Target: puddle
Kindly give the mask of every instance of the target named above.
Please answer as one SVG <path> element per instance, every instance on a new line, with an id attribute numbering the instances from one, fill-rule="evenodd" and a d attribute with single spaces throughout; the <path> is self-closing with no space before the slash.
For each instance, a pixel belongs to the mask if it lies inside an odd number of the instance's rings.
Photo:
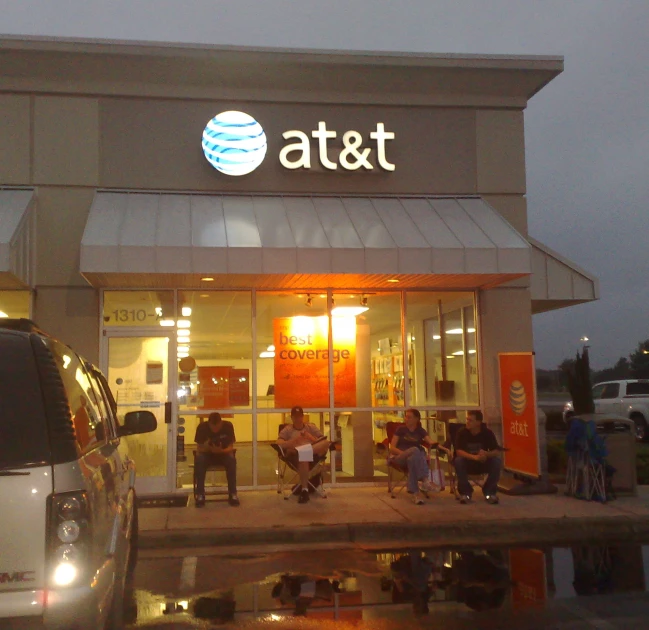
<path id="1" fill-rule="evenodd" d="M 299 552 L 217 557 L 158 558 L 140 561 L 134 581 L 133 627 L 212 627 L 216 625 L 253 626 L 261 624 L 279 627 L 314 620 L 316 628 L 326 625 L 382 628 L 384 620 L 391 619 L 390 628 L 409 627 L 413 624 L 427 627 L 441 616 L 468 620 L 495 613 L 510 615 L 530 613 L 530 620 L 555 605 L 566 614 L 573 602 L 617 594 L 636 595 L 649 602 L 645 595 L 649 578 L 649 548 L 637 544 L 539 549 L 419 549 L 377 553 L 354 551 Z"/>

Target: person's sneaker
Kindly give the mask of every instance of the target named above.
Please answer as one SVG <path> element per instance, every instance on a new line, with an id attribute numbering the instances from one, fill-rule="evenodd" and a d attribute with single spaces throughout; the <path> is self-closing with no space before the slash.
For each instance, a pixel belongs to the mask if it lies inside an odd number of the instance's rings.
<path id="1" fill-rule="evenodd" d="M 499 499 L 497 495 L 493 494 L 494 495 L 486 495 L 485 498 L 486 502 L 490 504 L 495 505 L 499 503 Z"/>
<path id="2" fill-rule="evenodd" d="M 430 480 L 429 479 L 425 479 L 421 481 L 421 489 L 425 492 L 432 492 L 434 489 L 432 484 Z"/>
<path id="3" fill-rule="evenodd" d="M 205 495 L 203 494 L 197 494 L 195 497 L 195 507 L 200 508 L 204 507 L 205 503 Z"/>
<path id="4" fill-rule="evenodd" d="M 461 495 L 459 499 L 460 503 L 463 504 L 467 504 L 471 501 L 471 497 L 468 495 Z"/>
<path id="5" fill-rule="evenodd" d="M 302 490 L 299 497 L 298 502 L 298 503 L 303 504 L 309 502 L 309 494 L 308 490 Z"/>
<path id="6" fill-rule="evenodd" d="M 420 505 L 424 504 L 424 500 L 422 496 L 418 493 L 414 495 L 413 496 L 413 501 L 415 504 L 416 505 Z"/>
<path id="7" fill-rule="evenodd" d="M 230 495 L 228 501 L 231 506 L 236 507 L 240 506 L 240 501 L 237 495 Z"/>

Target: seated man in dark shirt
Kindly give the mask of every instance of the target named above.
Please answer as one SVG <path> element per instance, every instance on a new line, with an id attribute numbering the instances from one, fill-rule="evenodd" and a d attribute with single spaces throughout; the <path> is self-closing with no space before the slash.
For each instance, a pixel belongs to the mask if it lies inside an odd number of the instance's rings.
<path id="1" fill-rule="evenodd" d="M 391 457 L 398 466 L 407 467 L 408 472 L 407 489 L 408 493 L 412 494 L 414 503 L 420 506 L 424 502 L 419 487 L 419 482 L 422 482 L 422 489 L 427 493 L 431 488 L 429 477 L 429 466 L 424 449 L 424 444 L 433 447 L 438 444 L 432 441 L 425 429 L 421 425 L 421 416 L 419 410 L 411 408 L 406 410 L 403 424 L 397 428 L 389 446 Z"/>
<path id="2" fill-rule="evenodd" d="M 233 426 L 231 422 L 223 420 L 217 411 L 210 414 L 208 422 L 199 424 L 196 431 L 195 442 L 197 446 L 197 451 L 195 459 L 196 491 L 196 507 L 203 507 L 205 503 L 205 479 L 208 465 L 224 465 L 228 484 L 229 502 L 231 506 L 239 506 L 240 502 L 237 496 L 236 478 L 235 435 Z"/>
<path id="3" fill-rule="evenodd" d="M 494 433 L 483 424 L 483 413 L 479 410 L 467 411 L 466 426 L 458 431 L 455 442 L 455 455 L 454 466 L 457 474 L 458 488 L 461 503 L 465 504 L 471 500 L 472 487 L 467 476 L 474 474 L 487 474 L 487 479 L 482 488 L 487 503 L 498 504 L 497 488 L 502 466 L 499 456 L 500 449 Z"/>

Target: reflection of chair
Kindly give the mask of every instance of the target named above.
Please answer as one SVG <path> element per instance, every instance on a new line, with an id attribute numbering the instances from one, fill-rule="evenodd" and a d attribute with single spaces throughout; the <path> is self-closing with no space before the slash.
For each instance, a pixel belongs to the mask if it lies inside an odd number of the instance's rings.
<path id="1" fill-rule="evenodd" d="M 398 427 L 402 425 L 400 422 L 388 421 L 385 426 L 387 436 L 383 443 L 386 448 L 386 460 L 388 475 L 388 491 L 394 499 L 397 494 L 401 493 L 407 484 L 408 472 L 407 466 L 401 466 L 395 462 L 390 453 L 390 444 Z M 431 457 L 430 448 L 426 448 L 426 458 L 430 467 Z M 439 460 L 436 458 L 437 468 L 439 471 Z"/>
<path id="2" fill-rule="evenodd" d="M 276 472 L 277 472 L 277 493 L 282 494 L 285 500 L 289 499 L 299 485 L 298 459 L 295 453 L 286 453 L 282 447 L 276 443 L 269 445 L 275 450 L 278 456 Z M 319 458 L 314 455 L 314 461 L 310 462 L 309 481 L 309 492 L 317 492 L 323 498 L 327 498 L 325 489 L 323 476 L 326 471 L 324 465 L 326 461 L 326 454 Z M 278 435 L 286 425 L 281 423 L 278 428 Z M 320 483 L 313 483 L 319 479 Z"/>

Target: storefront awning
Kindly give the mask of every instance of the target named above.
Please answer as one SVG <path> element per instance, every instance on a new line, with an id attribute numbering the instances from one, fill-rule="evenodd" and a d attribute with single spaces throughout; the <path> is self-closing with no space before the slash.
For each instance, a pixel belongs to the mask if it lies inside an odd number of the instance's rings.
<path id="1" fill-rule="evenodd" d="M 487 288 L 531 273 L 530 245 L 485 201 L 476 197 L 436 198 L 198 195 L 154 193 L 97 192 L 81 243 L 81 272 L 93 286 L 155 288 L 208 286 L 200 279 L 209 275 L 212 287 L 301 288 L 358 288 L 388 286 L 388 280 L 399 280 L 399 287 L 457 288 Z"/>
<path id="2" fill-rule="evenodd" d="M 0 289 L 17 289 L 29 287 L 30 277 L 30 229 L 29 212 L 34 196 L 34 191 L 30 189 L 0 189 Z"/>
<path id="3" fill-rule="evenodd" d="M 579 304 L 599 299 L 599 280 L 575 264 L 538 241 L 528 236 L 528 240 L 532 248 L 532 268 L 531 283 L 532 313 L 539 313 Z"/>

